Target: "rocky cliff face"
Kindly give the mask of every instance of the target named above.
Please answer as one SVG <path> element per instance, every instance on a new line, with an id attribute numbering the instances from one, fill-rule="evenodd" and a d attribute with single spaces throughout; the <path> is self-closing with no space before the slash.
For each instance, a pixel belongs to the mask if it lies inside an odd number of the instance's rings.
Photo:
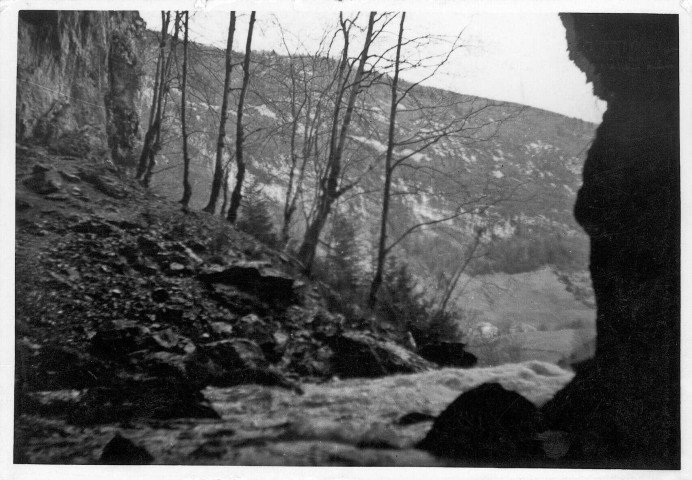
<path id="1" fill-rule="evenodd" d="M 98 156 L 108 152 L 115 163 L 121 166 L 132 166 L 139 132 L 139 117 L 134 105 L 140 90 L 139 40 L 144 23 L 136 12 L 21 11 L 19 17 L 18 40 L 18 74 L 16 122 L 17 126 L 17 140 L 45 144 L 57 152 Z"/>
<path id="2" fill-rule="evenodd" d="M 582 188 L 579 193 L 574 215 L 591 238 L 591 271 L 598 308 L 597 325 L 598 333 L 596 358 L 580 369 L 575 380 L 545 408 L 557 428 L 570 431 L 575 438 L 572 454 L 583 459 L 626 468 L 679 468 L 680 267 L 679 124 L 678 17 L 673 15 L 618 15 L 566 14 L 561 17 L 567 29 L 570 56 L 594 84 L 594 92 L 610 103 L 585 163 Z"/>

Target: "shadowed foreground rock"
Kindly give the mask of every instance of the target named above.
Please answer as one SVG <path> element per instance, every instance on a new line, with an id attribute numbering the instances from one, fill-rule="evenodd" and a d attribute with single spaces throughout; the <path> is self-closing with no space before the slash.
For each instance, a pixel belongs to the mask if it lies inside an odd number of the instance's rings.
<path id="1" fill-rule="evenodd" d="M 464 349 L 465 345 L 461 343 L 449 342 L 436 342 L 424 346 L 417 352 L 420 356 L 441 366 L 450 367 L 456 367 L 467 368 L 475 366 L 478 360 L 476 356 L 468 352 Z"/>
<path id="2" fill-rule="evenodd" d="M 496 382 L 482 385 L 462 394 L 439 415 L 424 440 L 419 443 L 417 447 L 439 456 L 465 460 L 475 465 L 480 463 L 491 462 L 495 465 L 515 464 L 519 462 L 529 463 L 530 459 L 541 454 L 540 445 L 534 439 L 540 430 L 540 420 L 537 408 L 529 401 L 517 393 L 506 390 Z"/>
<path id="3" fill-rule="evenodd" d="M 103 464 L 122 465 L 128 465 L 147 464 L 151 463 L 154 459 L 145 448 L 137 446 L 130 440 L 121 436 L 120 434 L 116 434 L 113 438 L 104 448 L 99 462 Z"/>

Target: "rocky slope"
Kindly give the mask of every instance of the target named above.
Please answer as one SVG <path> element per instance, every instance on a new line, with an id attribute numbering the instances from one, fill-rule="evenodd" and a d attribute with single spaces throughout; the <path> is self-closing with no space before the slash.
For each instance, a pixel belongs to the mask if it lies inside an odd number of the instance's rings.
<path id="1" fill-rule="evenodd" d="M 209 214 L 181 212 L 179 206 L 141 189 L 107 164 L 83 158 L 52 154 L 42 147 L 18 146 L 17 154 L 15 462 L 23 463 L 152 463 L 302 465 L 442 465 L 451 462 L 415 449 L 434 417 L 460 393 L 486 381 L 496 381 L 531 398 L 540 406 L 569 381 L 572 373 L 540 362 L 489 369 L 441 369 L 399 344 L 393 336 L 364 318 L 346 318 L 325 309 L 321 286 L 301 277 L 289 258 L 264 246 Z M 346 380 L 351 377 L 386 377 L 379 380 Z M 416 420 L 398 420 L 410 412 Z"/>

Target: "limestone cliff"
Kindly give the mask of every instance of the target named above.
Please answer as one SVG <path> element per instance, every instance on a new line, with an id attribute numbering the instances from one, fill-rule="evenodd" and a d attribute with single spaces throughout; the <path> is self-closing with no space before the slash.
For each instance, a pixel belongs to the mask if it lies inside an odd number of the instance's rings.
<path id="1" fill-rule="evenodd" d="M 109 152 L 113 161 L 120 166 L 132 166 L 139 133 L 139 117 L 135 104 L 140 91 L 141 63 L 139 59 L 139 40 L 145 24 L 136 12 L 21 11 L 19 16 L 18 37 L 17 108 L 16 112 L 17 140 L 44 144 L 58 152 L 81 155 L 100 155 Z"/>
<path id="2" fill-rule="evenodd" d="M 674 15 L 563 14 L 571 57 L 594 85 L 594 92 L 609 103 L 584 167 L 582 184 L 574 214 L 591 238 L 591 271 L 597 303 L 597 351 L 595 359 L 579 369 L 576 379 L 545 408 L 556 428 L 570 431 L 576 437 L 572 455 L 602 465 L 630 468 L 679 468 L 680 254 L 680 223 L 678 18 Z"/>

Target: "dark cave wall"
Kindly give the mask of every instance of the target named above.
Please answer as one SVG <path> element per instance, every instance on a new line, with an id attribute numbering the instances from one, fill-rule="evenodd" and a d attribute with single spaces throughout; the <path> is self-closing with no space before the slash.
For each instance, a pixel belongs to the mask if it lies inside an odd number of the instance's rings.
<path id="1" fill-rule="evenodd" d="M 679 468 L 680 454 L 679 408 L 680 316 L 680 217 L 678 19 L 676 15 L 560 14 L 567 31 L 570 58 L 586 73 L 595 93 L 609 104 L 584 166 L 582 185 L 575 208 L 575 216 L 591 238 L 590 266 L 597 303 L 597 356 L 579 368 L 575 380 L 543 409 L 555 428 L 572 432 L 574 439 L 571 456 L 605 466 L 632 468 Z"/>
<path id="2" fill-rule="evenodd" d="M 133 164 L 138 140 L 139 115 L 135 107 L 140 90 L 140 79 L 143 71 L 139 60 L 141 33 L 144 29 L 144 23 L 137 12 L 20 11 L 19 16 L 18 35 L 16 137 L 17 141 L 28 141 L 46 145 L 59 153 L 101 156 L 109 152 L 114 163 L 125 166 Z"/>

